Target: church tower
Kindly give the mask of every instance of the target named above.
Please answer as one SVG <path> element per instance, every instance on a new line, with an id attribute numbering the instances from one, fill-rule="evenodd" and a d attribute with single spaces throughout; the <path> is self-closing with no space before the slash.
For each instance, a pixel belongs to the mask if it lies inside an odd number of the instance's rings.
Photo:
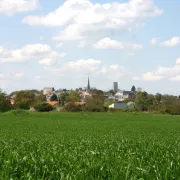
<path id="1" fill-rule="evenodd" d="M 87 90 L 90 91 L 90 81 L 88 76 L 88 83 Z"/>

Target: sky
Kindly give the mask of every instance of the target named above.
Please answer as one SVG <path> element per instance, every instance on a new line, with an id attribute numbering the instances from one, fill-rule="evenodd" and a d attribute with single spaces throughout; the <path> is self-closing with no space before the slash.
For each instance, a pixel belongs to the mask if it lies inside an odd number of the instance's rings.
<path id="1" fill-rule="evenodd" d="M 66 88 L 68 89 L 87 86 L 87 80 L 89 75 L 91 86 L 99 89 L 106 90 L 112 89 L 114 81 L 119 83 L 119 89 L 123 89 L 130 90 L 133 85 L 140 87 L 147 92 L 180 95 L 180 23 L 179 19 L 180 15 L 180 0 L 71 0 L 0 0 L 0 88 L 9 93 L 16 90 L 27 89 L 37 89 L 41 90 L 45 87 L 53 87 L 56 89 Z"/>

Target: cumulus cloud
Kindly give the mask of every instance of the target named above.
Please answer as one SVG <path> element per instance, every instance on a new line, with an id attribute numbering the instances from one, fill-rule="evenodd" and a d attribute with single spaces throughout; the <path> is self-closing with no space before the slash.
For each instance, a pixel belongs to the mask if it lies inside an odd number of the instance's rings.
<path id="1" fill-rule="evenodd" d="M 138 50 L 143 48 L 144 47 L 140 44 L 126 43 L 111 39 L 112 38 L 107 37 L 105 38 L 100 40 L 94 44 L 93 45 L 94 48 L 99 49 L 127 49 Z"/>
<path id="2" fill-rule="evenodd" d="M 18 63 L 35 60 L 41 60 L 45 58 L 56 59 L 54 58 L 60 57 L 64 57 L 65 55 L 65 53 L 59 53 L 55 51 L 53 51 L 51 47 L 49 45 L 45 44 L 28 44 L 26 45 L 20 49 L 11 50 L 3 49 L 3 50 L 0 54 L 0 63 Z"/>
<path id="3" fill-rule="evenodd" d="M 23 19 L 23 22 L 27 23 L 31 25 L 57 26 L 61 26 L 66 25 L 72 23 L 86 25 L 91 24 L 95 24 L 95 25 L 99 24 L 104 25 L 108 27 L 120 27 L 124 26 L 133 22 L 137 19 L 141 19 L 162 14 L 162 10 L 155 6 L 152 0 L 131 0 L 126 3 L 121 3 L 115 2 L 103 4 L 97 3 L 93 4 L 90 0 L 66 0 L 63 5 L 62 5 L 57 9 L 55 11 L 43 16 L 28 16 Z"/>
<path id="4" fill-rule="evenodd" d="M 39 16 L 35 15 L 36 16 L 28 16 L 23 19 L 23 22 L 35 26 L 58 26 L 64 28 L 57 35 L 52 38 L 56 41 L 73 40 L 79 40 L 86 39 L 90 33 L 94 34 L 98 31 L 103 32 L 106 30 L 115 30 L 124 29 L 128 30 L 133 27 L 138 28 L 143 26 L 136 26 L 139 24 L 143 24 L 143 20 L 144 20 L 150 17 L 162 15 L 163 11 L 156 6 L 153 2 L 153 0 L 128 0 L 130 1 L 125 3 L 115 2 L 102 4 L 100 3 L 94 3 L 89 0 L 66 0 L 62 5 L 53 12 L 49 12 L 48 14 Z"/>
<path id="5" fill-rule="evenodd" d="M 71 77 L 74 75 L 77 77 L 81 77 L 82 78 L 85 74 L 85 76 L 92 75 L 95 77 L 100 77 L 113 80 L 114 78 L 117 79 L 121 78 L 128 75 L 129 77 L 130 73 L 125 67 L 115 64 L 110 65 L 108 66 L 104 66 L 102 65 L 100 60 L 92 59 L 81 59 L 76 61 L 71 61 L 63 64 L 59 66 L 45 66 L 45 70 L 46 70 L 58 76 L 66 76 L 66 78 Z"/>
<path id="6" fill-rule="evenodd" d="M 22 72 L 18 72 L 20 73 L 15 73 L 15 77 L 19 78 L 23 78 L 24 77 L 24 73 Z"/>
<path id="7" fill-rule="evenodd" d="M 4 75 L 0 73 L 0 80 L 3 80 L 4 79 Z"/>
<path id="8" fill-rule="evenodd" d="M 156 75 L 152 72 L 145 72 L 147 73 L 143 74 L 143 80 L 152 81 L 158 81 L 162 79 L 164 77 L 162 76 Z"/>
<path id="9" fill-rule="evenodd" d="M 154 71 L 144 73 L 142 76 L 137 76 L 132 79 L 134 80 L 139 80 L 154 81 L 158 81 L 164 79 L 172 81 L 178 81 L 180 80 L 179 76 L 180 78 L 180 58 L 177 58 L 175 65 L 171 67 L 167 67 L 161 66 L 157 67 Z"/>
<path id="10" fill-rule="evenodd" d="M 152 45 L 156 45 L 158 42 L 160 38 L 156 37 L 154 38 L 150 41 L 151 46 Z"/>
<path id="11" fill-rule="evenodd" d="M 22 13 L 20 12 L 30 11 L 36 9 L 38 6 L 38 1 L 40 0 L 0 0 L 0 15 L 12 15 L 16 13 Z"/>
<path id="12" fill-rule="evenodd" d="M 178 37 L 173 37 L 170 39 L 162 42 L 161 45 L 167 47 L 172 47 L 180 45 L 180 37 L 176 36 Z"/>

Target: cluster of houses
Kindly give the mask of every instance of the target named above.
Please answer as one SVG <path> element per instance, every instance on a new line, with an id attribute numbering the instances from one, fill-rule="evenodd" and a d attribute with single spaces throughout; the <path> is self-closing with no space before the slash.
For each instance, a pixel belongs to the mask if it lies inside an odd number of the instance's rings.
<path id="1" fill-rule="evenodd" d="M 124 109 L 128 107 L 132 108 L 135 106 L 129 106 L 128 103 L 124 102 L 126 99 L 133 98 L 135 95 L 135 93 L 131 91 L 129 91 L 117 90 L 119 91 L 114 94 L 115 93 L 105 93 L 104 97 L 106 101 L 107 100 L 112 100 L 113 103 L 109 106 L 109 108 Z M 47 96 L 46 97 L 46 100 L 48 104 L 55 106 L 58 104 L 58 101 L 50 101 L 52 95 L 54 94 L 59 98 L 61 94 L 62 93 L 64 92 L 69 93 L 70 91 L 71 90 L 60 89 L 56 91 L 55 91 L 53 87 L 49 87 L 51 88 L 44 88 L 43 91 L 43 95 Z M 81 99 L 79 100 L 81 101 L 76 103 L 82 103 L 84 104 L 86 99 L 91 96 L 90 90 L 87 88 L 79 88 L 75 90 L 80 94 Z"/>
<path id="2" fill-rule="evenodd" d="M 131 91 L 119 90 L 118 87 L 118 82 L 114 83 L 114 91 L 110 93 L 105 93 L 104 97 L 106 101 L 107 100 L 111 100 L 112 102 L 112 104 L 108 107 L 110 108 L 114 108 L 118 109 L 122 108 L 123 109 L 128 107 L 133 108 L 133 106 L 129 106 L 128 103 L 125 102 L 126 99 L 132 98 L 135 96 L 135 92 Z M 54 87 L 46 87 L 42 90 L 42 94 L 46 97 L 46 102 L 51 105 L 53 106 L 57 106 L 58 108 L 59 103 L 59 99 L 61 94 L 65 92 L 70 94 L 70 90 L 63 89 L 55 90 Z M 76 91 L 77 92 L 80 94 L 80 102 L 76 102 L 78 103 L 85 104 L 86 99 L 91 96 L 91 90 L 93 90 L 96 88 L 91 88 L 89 78 L 88 79 L 88 83 L 87 87 L 83 88 L 77 88 Z M 51 101 L 51 97 L 54 95 L 56 95 L 57 99 L 56 101 Z M 14 101 L 15 95 L 13 95 L 10 100 L 11 104 L 14 104 Z M 39 95 L 38 93 L 37 96 Z"/>

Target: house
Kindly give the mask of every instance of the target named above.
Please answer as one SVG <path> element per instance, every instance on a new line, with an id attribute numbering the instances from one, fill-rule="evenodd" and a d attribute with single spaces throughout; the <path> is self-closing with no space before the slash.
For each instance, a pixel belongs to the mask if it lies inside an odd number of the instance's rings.
<path id="1" fill-rule="evenodd" d="M 53 93 L 54 92 L 54 88 L 52 87 L 47 87 L 43 89 L 43 95 L 48 95 Z"/>
<path id="2" fill-rule="evenodd" d="M 114 109 L 134 109 L 134 106 L 132 105 L 127 104 L 129 103 L 120 102 L 116 102 L 112 104 L 108 107 Z"/>
<path id="3" fill-rule="evenodd" d="M 47 104 L 54 106 L 58 106 L 59 104 L 59 102 L 57 101 L 48 101 Z"/>
<path id="4" fill-rule="evenodd" d="M 134 92 L 130 91 L 120 91 L 116 93 L 115 96 L 115 102 L 122 102 L 126 99 L 130 98 L 134 96 Z"/>

